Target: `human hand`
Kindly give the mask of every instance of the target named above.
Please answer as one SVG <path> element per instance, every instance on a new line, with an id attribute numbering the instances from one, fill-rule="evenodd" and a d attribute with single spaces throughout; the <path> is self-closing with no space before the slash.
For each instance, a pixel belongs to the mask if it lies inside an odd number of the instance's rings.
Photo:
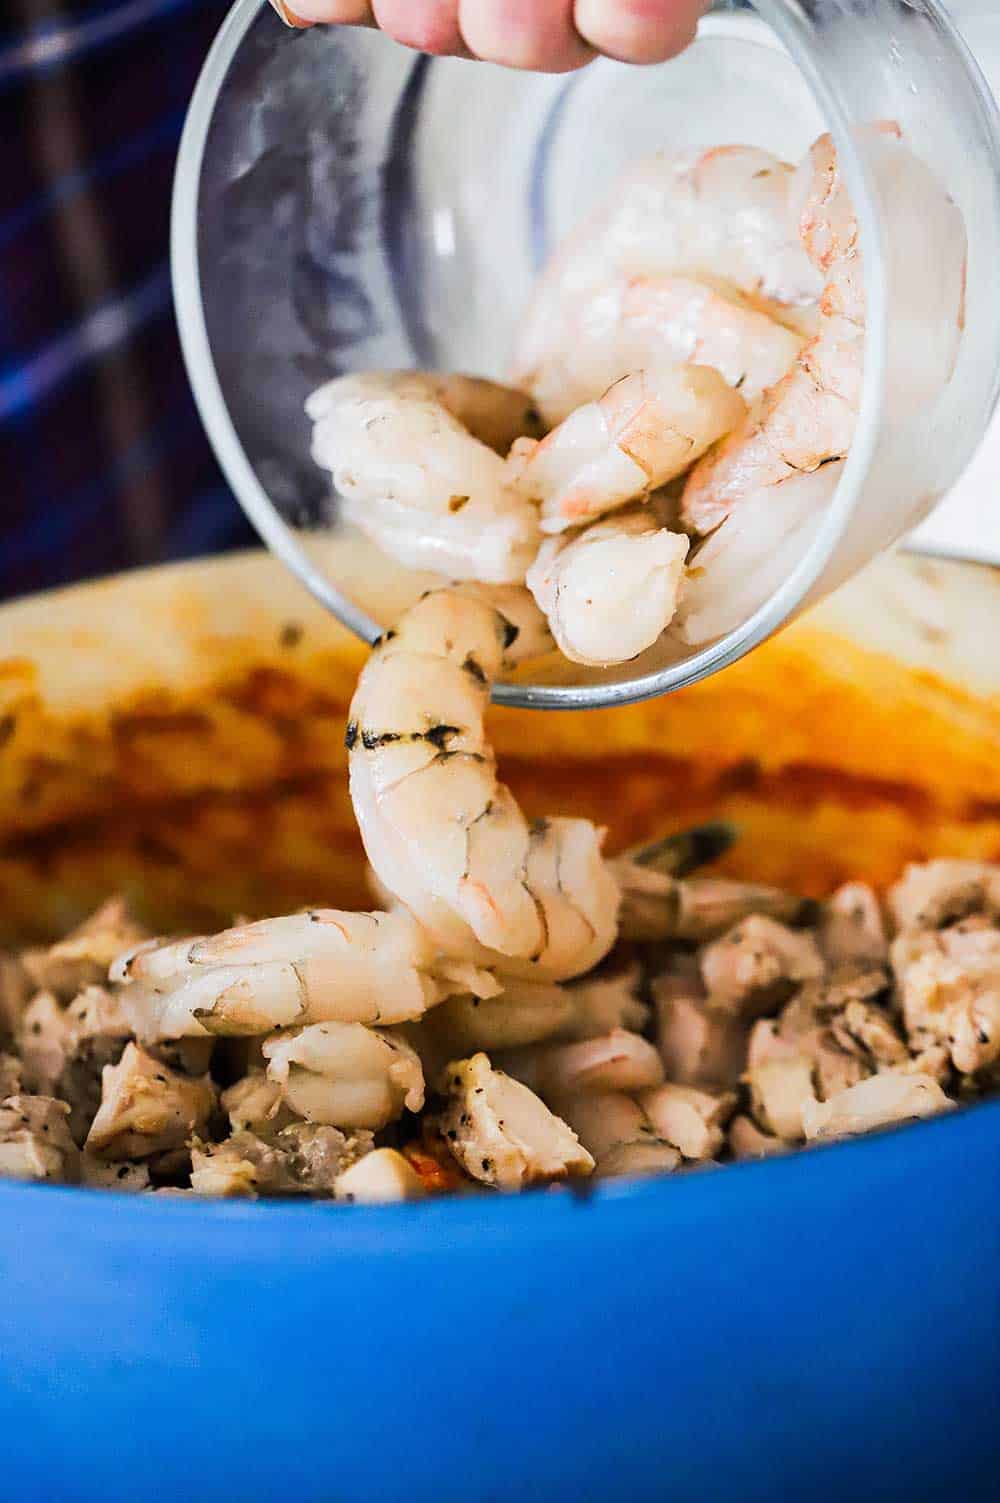
<path id="1" fill-rule="evenodd" d="M 293 0 L 294 10 L 283 0 L 270 0 L 285 24 L 299 29 L 319 23 L 378 27 L 402 44 L 431 54 L 471 57 L 512 67 L 552 73 L 569 72 L 601 54 L 632 63 L 654 63 L 676 55 L 692 40 L 697 22 L 709 0 Z"/>

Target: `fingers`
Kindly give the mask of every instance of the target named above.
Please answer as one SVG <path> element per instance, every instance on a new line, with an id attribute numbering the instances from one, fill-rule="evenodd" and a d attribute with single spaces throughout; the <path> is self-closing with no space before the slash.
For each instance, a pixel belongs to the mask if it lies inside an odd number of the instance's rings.
<path id="1" fill-rule="evenodd" d="M 705 8 L 705 0 L 575 0 L 574 19 L 576 31 L 582 39 L 600 53 L 627 62 L 645 64 L 663 61 L 678 54 L 693 38 L 699 16 Z"/>
<path id="2" fill-rule="evenodd" d="M 459 25 L 457 0 L 373 0 L 374 13 L 378 25 L 398 42 L 413 49 L 435 55 L 472 56 L 465 44 Z"/>
<path id="3" fill-rule="evenodd" d="M 590 61 L 595 53 L 578 35 L 573 20 L 573 0 L 458 0 L 459 23 L 465 43 L 474 56 L 510 67 L 552 73 L 568 72 Z"/>
<path id="4" fill-rule="evenodd" d="M 294 10 L 283 0 L 269 0 L 272 6 L 285 24 L 295 29 L 300 29 L 318 22 L 359 26 L 376 26 L 376 22 L 371 5 L 367 0 L 295 0 Z"/>
<path id="5" fill-rule="evenodd" d="M 318 23 L 378 26 L 399 43 L 427 53 L 478 58 L 515 68 L 560 74 L 581 67 L 599 53 L 631 63 L 653 63 L 674 56 L 688 44 L 708 0 L 292 0 L 270 0 L 286 25 L 297 29 Z"/>

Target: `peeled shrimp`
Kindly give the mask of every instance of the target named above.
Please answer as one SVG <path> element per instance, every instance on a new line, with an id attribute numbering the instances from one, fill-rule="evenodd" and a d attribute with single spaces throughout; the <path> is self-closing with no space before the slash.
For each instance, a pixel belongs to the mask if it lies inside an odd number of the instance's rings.
<path id="1" fill-rule="evenodd" d="M 766 494 L 783 482 L 845 456 L 854 436 L 862 392 L 866 308 L 858 222 L 829 135 L 817 141 L 799 172 L 800 232 L 804 249 L 826 281 L 820 304 L 820 329 L 790 370 L 734 432 L 698 464 L 686 483 L 682 505 L 682 518 L 692 530 L 705 534 L 715 529 L 739 505 Z M 893 267 L 891 317 L 906 328 L 890 342 L 896 356 L 889 382 L 897 417 L 913 417 L 946 380 L 955 361 L 961 332 L 965 245 L 963 218 L 922 163 L 901 142 L 896 127 L 880 126 L 871 133 L 870 150 L 874 175 L 891 214 L 895 197 L 912 195 L 923 208 L 942 256 L 941 279 L 943 287 L 938 306 L 922 306 L 922 280 L 906 276 L 906 266 Z"/>
<path id="2" fill-rule="evenodd" d="M 296 1024 L 336 1021 L 347 1023 L 393 1023 L 416 1018 L 448 995 L 472 991 L 489 997 L 500 989 L 494 979 L 472 966 L 438 958 L 435 947 L 408 913 L 351 913 L 320 909 L 237 927 L 210 938 L 187 939 L 167 945 L 147 944 L 119 958 L 110 971 L 113 981 L 130 982 L 122 994 L 123 1007 L 137 1036 L 145 1042 L 202 1034 L 257 1034 Z"/>
<path id="3" fill-rule="evenodd" d="M 589 971 L 611 948 L 617 933 L 618 883 L 601 854 L 603 832 L 586 820 L 553 818 L 530 826 L 507 788 L 498 780 L 495 757 L 485 737 L 483 721 L 491 684 L 503 665 L 509 625 L 501 614 L 473 594 L 454 588 L 430 592 L 382 639 L 363 670 L 351 707 L 347 738 L 352 799 L 368 858 L 381 885 L 404 903 L 445 953 L 543 980 L 560 980 Z"/>
<path id="4" fill-rule="evenodd" d="M 313 393 L 305 407 L 314 424 L 312 454 L 317 464 L 330 471 L 341 500 L 341 514 L 406 566 L 504 585 L 521 581 L 538 543 L 536 510 L 513 489 L 501 454 L 516 438 L 539 432 L 538 415 L 525 395 L 467 377 L 437 377 L 421 373 L 373 372 L 337 378 Z"/>
<path id="5" fill-rule="evenodd" d="M 546 422 L 552 426 L 566 418 L 576 407 L 592 400 L 630 372 L 673 364 L 711 366 L 750 403 L 784 376 L 802 346 L 803 337 L 770 318 L 732 288 L 725 295 L 712 286 L 685 276 L 618 277 L 565 301 L 562 327 L 553 331 L 554 345 L 536 356 L 535 368 L 521 372 L 522 383 L 531 391 Z"/>
<path id="6" fill-rule="evenodd" d="M 658 640 L 674 616 L 689 544 L 687 537 L 659 527 L 652 516 L 640 510 L 592 524 L 579 534 L 546 538 L 526 576 L 528 585 L 548 620 L 557 645 L 569 660 L 583 664 L 604 665 L 631 660 Z"/>
<path id="7" fill-rule="evenodd" d="M 404 1108 L 417 1113 L 424 1104 L 424 1075 L 417 1054 L 402 1036 L 389 1030 L 371 1029 L 356 1023 L 325 1022 L 279 1034 L 263 1043 L 268 1078 L 281 1088 L 282 1097 L 291 1110 L 308 1121 L 349 1129 L 379 1130 L 400 1115 Z"/>
<path id="8" fill-rule="evenodd" d="M 613 193 L 566 241 L 546 269 L 524 321 L 515 364 L 515 384 L 526 384 L 548 351 L 559 346 L 568 303 L 588 289 L 606 284 L 617 275 L 640 276 L 684 275 L 732 287 L 792 327 L 819 296 L 822 283 L 796 235 L 792 209 L 793 169 L 763 150 L 739 145 L 716 147 L 700 153 L 674 156 L 661 153 L 642 162 L 614 187 Z"/>
<path id="9" fill-rule="evenodd" d="M 648 494 L 677 476 L 742 419 L 746 409 L 741 397 L 713 370 L 706 366 L 667 367 L 658 370 L 633 372 L 614 384 L 597 400 L 578 408 L 541 442 L 522 440 L 514 445 L 508 464 L 512 482 L 523 496 L 541 503 L 541 531 L 553 534 L 580 525 Z"/>
<path id="10" fill-rule="evenodd" d="M 741 626 L 770 598 L 805 555 L 822 522 L 823 515 L 836 490 L 844 467 L 843 462 L 828 463 L 810 474 L 794 474 L 747 497 L 691 555 L 679 599 L 673 630 L 690 646 L 707 642 Z"/>

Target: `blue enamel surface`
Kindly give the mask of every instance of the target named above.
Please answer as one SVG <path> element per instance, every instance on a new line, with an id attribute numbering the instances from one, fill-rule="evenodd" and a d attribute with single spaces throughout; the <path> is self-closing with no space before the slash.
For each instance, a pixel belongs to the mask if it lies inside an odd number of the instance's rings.
<path id="1" fill-rule="evenodd" d="M 8 1497 L 133 1503 L 152 1497 L 300 1503 L 492 1503 L 510 1499 L 771 1501 L 997 1498 L 1000 1289 L 1000 1103 L 871 1140 L 765 1163 L 604 1190 L 586 1200 L 562 1193 L 369 1210 L 313 1205 L 250 1205 L 138 1199 L 39 1187 L 0 1186 L 0 1440 Z"/>

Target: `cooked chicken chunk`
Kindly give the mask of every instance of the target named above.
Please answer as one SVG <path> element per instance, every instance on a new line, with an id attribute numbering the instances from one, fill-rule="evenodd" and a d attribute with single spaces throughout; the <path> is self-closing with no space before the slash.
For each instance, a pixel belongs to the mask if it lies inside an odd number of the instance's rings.
<path id="1" fill-rule="evenodd" d="M 123 899 L 118 896 L 105 903 L 79 927 L 53 946 L 25 952 L 21 958 L 24 966 L 36 988 L 53 992 L 63 1001 L 71 1001 L 84 987 L 105 982 L 112 963 L 118 955 L 147 939 L 149 933 L 132 918 Z"/>
<path id="2" fill-rule="evenodd" d="M 736 1093 L 714 1095 L 691 1087 L 668 1082 L 639 1094 L 639 1103 L 660 1138 L 677 1148 L 686 1160 L 702 1161 L 712 1158 L 720 1151 L 724 1141 L 724 1129 L 737 1104 Z"/>
<path id="3" fill-rule="evenodd" d="M 349 1203 L 383 1203 L 421 1199 L 427 1194 L 419 1176 L 405 1157 L 394 1149 L 382 1148 L 374 1151 L 343 1171 L 337 1179 L 335 1186 L 336 1199 Z"/>
<path id="4" fill-rule="evenodd" d="M 449 1100 L 441 1119 L 442 1131 L 454 1156 L 473 1178 L 502 1189 L 516 1190 L 531 1184 L 591 1173 L 595 1162 L 568 1125 L 550 1111 L 533 1091 L 501 1070 L 494 1069 L 486 1055 L 481 1053 L 448 1066 L 446 1084 Z"/>
<path id="5" fill-rule="evenodd" d="M 287 1156 L 274 1146 L 246 1130 L 234 1134 L 220 1144 L 208 1145 L 196 1141 L 192 1147 L 191 1188 L 199 1195 L 226 1198 L 256 1198 L 259 1193 L 289 1193 L 295 1188 L 288 1169 Z"/>
<path id="6" fill-rule="evenodd" d="M 941 931 L 901 935 L 894 941 L 891 954 L 910 1043 L 919 1049 L 936 1044 L 947 1045 L 956 1070 L 967 1075 L 989 1068 L 1000 1058 L 1000 931 L 969 921 Z"/>
<path id="7" fill-rule="evenodd" d="M 92 1188 L 113 1190 L 122 1193 L 137 1193 L 151 1189 L 149 1168 L 147 1162 L 120 1162 L 106 1161 L 85 1152 L 81 1158 L 81 1183 Z"/>
<path id="8" fill-rule="evenodd" d="M 268 1078 L 280 1086 L 283 1100 L 295 1114 L 307 1120 L 348 1129 L 378 1130 L 399 1117 L 404 1109 L 417 1112 L 424 1104 L 424 1077 L 419 1057 L 398 1031 L 376 1030 L 361 1024 L 327 1022 L 277 1034 L 264 1045 Z"/>
<path id="9" fill-rule="evenodd" d="M 678 1167 L 681 1157 L 675 1146 L 661 1139 L 636 1098 L 619 1091 L 597 1095 L 587 1092 L 555 1100 L 554 1104 L 560 1118 L 569 1125 L 596 1162 L 596 1175 L 601 1178 L 671 1172 Z"/>
<path id="10" fill-rule="evenodd" d="M 276 1141 L 287 1157 L 290 1174 L 297 1187 L 306 1193 L 327 1195 L 334 1193 L 338 1179 L 343 1173 L 373 1152 L 374 1142 L 372 1133 L 363 1129 L 347 1135 L 331 1125 L 304 1123 L 293 1123 L 278 1133 Z"/>
<path id="11" fill-rule="evenodd" d="M 925 864 L 907 866 L 902 879 L 889 891 L 889 904 L 898 929 L 934 929 L 974 914 L 982 914 L 994 919 L 1000 918 L 1000 866 L 980 862 L 956 860 L 937 860 Z"/>
<path id="12" fill-rule="evenodd" d="M 0 1103 L 0 1177 L 75 1183 L 80 1177 L 79 1153 L 68 1132 L 67 1123 L 68 1109 L 64 1103 L 46 1096 L 14 1095 Z"/>
<path id="13" fill-rule="evenodd" d="M 782 1001 L 798 984 L 821 977 L 825 968 L 815 940 L 811 934 L 792 930 L 770 918 L 754 915 L 742 921 L 704 949 L 701 956 L 702 977 L 713 1007 L 744 1017 L 760 1016 Z"/>
<path id="14" fill-rule="evenodd" d="M 865 883 L 848 883 L 837 890 L 823 907 L 819 931 L 819 944 L 829 966 L 834 967 L 844 964 L 863 965 L 882 965 L 888 960 L 888 943 L 879 899 L 873 889 Z"/>
<path id="15" fill-rule="evenodd" d="M 31 1090 L 40 1094 L 54 1094 L 71 1047 L 72 1028 L 66 1012 L 52 992 L 42 991 L 35 995 L 22 1014 L 15 1042 L 23 1064 L 25 1080 Z"/>
<path id="16" fill-rule="evenodd" d="M 804 1114 L 809 1104 L 815 1101 L 811 1061 L 802 1056 L 795 1055 L 785 1058 L 777 1058 L 751 1065 L 745 1077 L 749 1086 L 754 1117 L 764 1130 L 788 1142 L 800 1142 L 804 1134 Z"/>
<path id="17" fill-rule="evenodd" d="M 761 1159 L 783 1154 L 789 1151 L 789 1145 L 784 1140 L 771 1134 L 763 1132 L 749 1115 L 738 1115 L 731 1120 L 728 1132 L 728 1144 L 733 1157 L 738 1160 Z"/>
<path id="18" fill-rule="evenodd" d="M 513 1052 L 504 1058 L 505 1066 L 511 1074 L 544 1097 L 557 1097 L 586 1092 L 598 1093 L 614 1091 L 633 1092 L 663 1081 L 663 1064 L 656 1049 L 639 1035 L 623 1029 L 615 1029 L 605 1035 L 567 1044 L 549 1044 Z"/>
<path id="19" fill-rule="evenodd" d="M 192 1079 L 175 1073 L 134 1043 L 128 1043 L 119 1063 L 103 1069 L 101 1104 L 88 1133 L 86 1147 L 94 1155 L 108 1159 L 144 1158 L 185 1145 L 190 1136 L 205 1125 L 215 1106 L 215 1090 L 208 1078 Z"/>
<path id="20" fill-rule="evenodd" d="M 710 1007 L 699 978 L 676 973 L 658 977 L 652 988 L 657 1021 L 657 1040 L 667 1078 L 679 1084 L 711 1089 L 734 1086 L 745 1069 L 747 1048 L 747 1028 L 743 1020 Z"/>
<path id="21" fill-rule="evenodd" d="M 953 1105 L 936 1081 L 929 1076 L 888 1072 L 867 1079 L 825 1102 L 808 1102 L 803 1112 L 803 1125 L 807 1139 L 816 1140 L 861 1134 L 893 1124 L 934 1115 L 950 1109 Z"/>

